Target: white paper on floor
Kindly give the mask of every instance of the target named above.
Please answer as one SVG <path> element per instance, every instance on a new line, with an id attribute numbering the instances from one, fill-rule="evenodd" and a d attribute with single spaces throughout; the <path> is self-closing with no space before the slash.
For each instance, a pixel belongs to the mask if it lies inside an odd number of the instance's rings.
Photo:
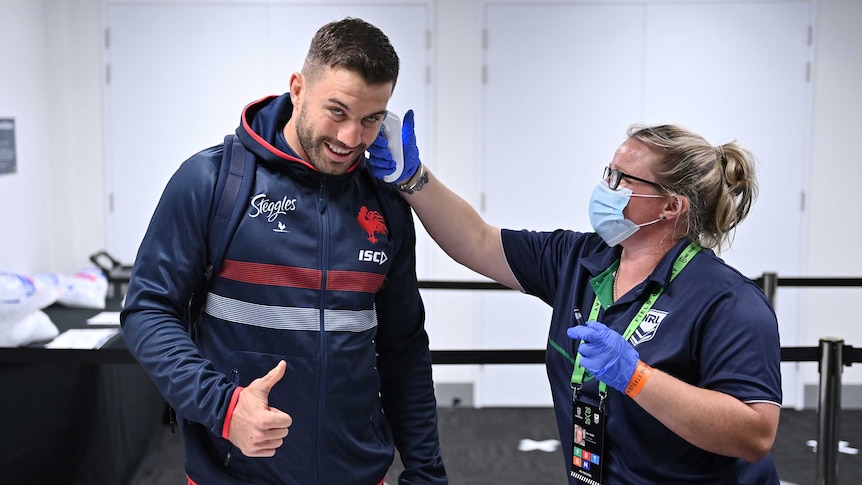
<path id="1" fill-rule="evenodd" d="M 519 445 L 519 451 L 533 451 L 535 450 L 547 452 L 555 452 L 560 444 L 559 440 L 551 439 L 539 441 L 535 441 L 530 439 L 521 439 Z"/>
<path id="2" fill-rule="evenodd" d="M 846 454 L 855 455 L 859 453 L 859 450 L 856 448 L 849 447 L 849 442 L 840 440 L 838 441 L 839 446 L 838 451 Z M 817 440 L 807 440 L 806 445 L 812 448 L 812 451 L 816 452 L 817 448 Z"/>

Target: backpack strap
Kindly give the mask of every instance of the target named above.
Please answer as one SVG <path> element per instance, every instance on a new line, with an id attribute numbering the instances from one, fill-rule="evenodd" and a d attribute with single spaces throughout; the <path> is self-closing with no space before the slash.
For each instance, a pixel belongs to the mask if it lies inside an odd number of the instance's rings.
<path id="1" fill-rule="evenodd" d="M 235 134 L 225 136 L 224 148 L 210 213 L 209 231 L 207 237 L 207 264 L 202 278 L 195 289 L 189 304 L 189 320 L 194 324 L 202 308 L 214 274 L 221 269 L 227 248 L 240 221 L 253 185 L 256 160 L 254 155 L 247 150 Z"/>

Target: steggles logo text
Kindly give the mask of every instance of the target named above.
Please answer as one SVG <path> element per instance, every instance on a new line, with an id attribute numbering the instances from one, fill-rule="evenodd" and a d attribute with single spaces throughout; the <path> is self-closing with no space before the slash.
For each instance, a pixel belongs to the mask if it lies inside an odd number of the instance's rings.
<path id="1" fill-rule="evenodd" d="M 287 212 L 296 210 L 296 199 L 290 199 L 285 196 L 280 201 L 273 201 L 267 198 L 266 193 L 254 196 L 251 200 L 251 206 L 256 210 L 248 214 L 250 217 L 255 218 L 262 214 L 267 214 L 267 221 L 272 222 L 281 214 L 286 214 Z"/>

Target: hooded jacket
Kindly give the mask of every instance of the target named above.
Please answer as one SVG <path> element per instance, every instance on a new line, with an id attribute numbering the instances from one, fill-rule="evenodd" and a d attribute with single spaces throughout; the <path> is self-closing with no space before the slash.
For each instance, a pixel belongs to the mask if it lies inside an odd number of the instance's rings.
<path id="1" fill-rule="evenodd" d="M 278 137 L 293 112 L 289 94 L 261 99 L 245 108 L 237 131 L 238 139 L 257 159 L 253 189 L 248 206 L 229 245 L 222 268 L 214 277 L 193 333 L 185 314 L 190 297 L 205 271 L 210 213 L 223 145 L 203 150 L 184 162 L 170 180 L 155 211 L 136 258 L 121 319 L 125 343 L 178 415 L 185 445 L 185 468 L 190 479 L 199 484 L 346 484 L 369 485 L 381 483 L 398 448 L 404 468 L 401 484 L 447 484 L 439 446 L 429 347 L 415 269 L 415 233 L 410 209 L 394 189 L 372 179 L 361 158 L 345 175 L 324 175 L 306 162 L 279 149 Z M 241 389 L 273 368 L 281 359 L 287 362 L 286 373 L 269 394 L 269 405 L 290 414 L 294 421 L 288 436 L 272 458 L 247 458 L 227 440 L 229 421 Z"/>

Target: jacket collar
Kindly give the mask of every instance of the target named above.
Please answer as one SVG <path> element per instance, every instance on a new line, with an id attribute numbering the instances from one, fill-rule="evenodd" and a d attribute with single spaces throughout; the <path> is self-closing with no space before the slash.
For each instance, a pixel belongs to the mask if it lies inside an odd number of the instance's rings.
<path id="1" fill-rule="evenodd" d="M 295 155 L 278 148 L 277 137 L 289 120 L 293 111 L 293 107 L 289 92 L 279 96 L 273 95 L 262 98 L 247 105 L 241 114 L 241 121 L 236 133 L 245 146 L 251 151 L 264 163 L 290 172 L 307 183 L 330 186 L 338 186 L 351 180 L 365 167 L 365 156 L 361 157 L 344 175 L 328 175 L 320 173 L 313 165 Z"/>

